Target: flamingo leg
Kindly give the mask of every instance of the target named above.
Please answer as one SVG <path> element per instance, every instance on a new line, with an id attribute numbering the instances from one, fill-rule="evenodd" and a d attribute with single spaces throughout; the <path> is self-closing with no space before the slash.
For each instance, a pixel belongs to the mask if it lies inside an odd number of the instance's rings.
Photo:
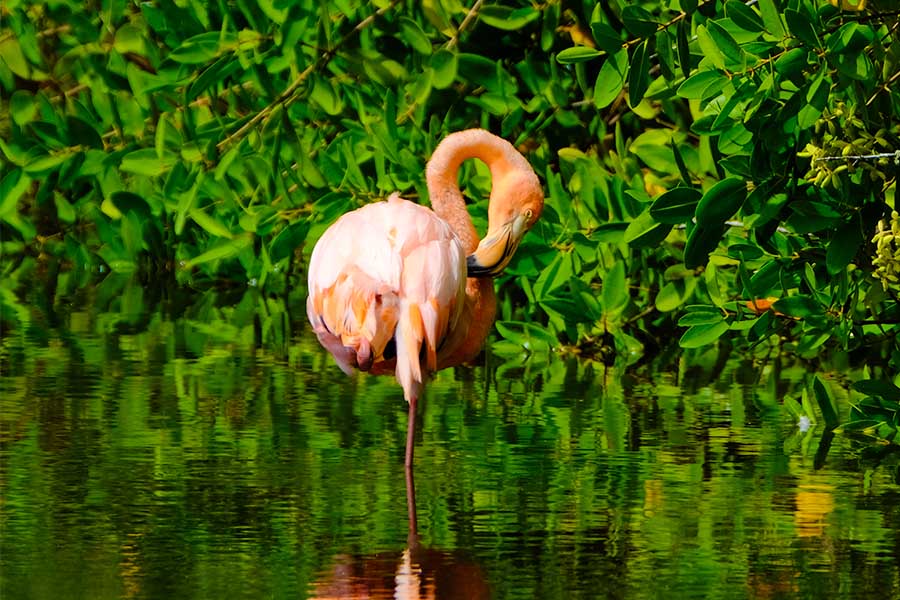
<path id="1" fill-rule="evenodd" d="M 409 403 L 407 438 L 405 460 L 405 466 L 408 473 L 411 471 L 413 464 L 413 457 L 415 438 L 415 425 L 417 401 L 417 397 L 414 396 Z"/>
<path id="2" fill-rule="evenodd" d="M 406 485 L 408 512 L 409 529 L 408 536 L 408 544 L 412 547 L 418 543 L 417 522 L 417 515 L 415 495 L 415 488 L 413 470 L 412 466 L 408 466 L 405 471 L 406 477 Z"/>

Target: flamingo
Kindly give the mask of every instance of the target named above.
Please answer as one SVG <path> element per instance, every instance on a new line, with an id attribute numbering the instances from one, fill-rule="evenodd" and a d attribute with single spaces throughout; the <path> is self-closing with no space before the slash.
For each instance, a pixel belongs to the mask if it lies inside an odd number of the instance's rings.
<path id="1" fill-rule="evenodd" d="M 354 368 L 376 374 L 395 374 L 409 405 L 405 462 L 407 470 L 412 468 L 417 403 L 429 373 L 470 361 L 477 356 L 492 326 L 497 306 L 492 278 L 506 268 L 525 233 L 535 224 L 543 209 L 543 190 L 529 162 L 507 141 L 482 129 L 471 129 L 450 134 L 440 142 L 427 165 L 425 177 L 433 210 L 401 198 L 398 193 L 345 214 L 326 230 L 315 246 L 309 263 L 307 313 L 314 333 L 348 375 Z M 468 158 L 478 158 L 489 166 L 492 181 L 486 238 L 479 241 L 457 181 L 459 165 Z"/>

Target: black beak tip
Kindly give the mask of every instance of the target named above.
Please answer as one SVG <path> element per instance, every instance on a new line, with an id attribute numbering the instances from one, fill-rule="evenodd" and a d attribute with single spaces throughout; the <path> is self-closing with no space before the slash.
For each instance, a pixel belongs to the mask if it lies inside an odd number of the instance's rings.
<path id="1" fill-rule="evenodd" d="M 489 268 L 484 266 L 479 263 L 474 255 L 469 255 L 466 260 L 467 266 L 467 277 L 491 277 L 493 274 Z"/>

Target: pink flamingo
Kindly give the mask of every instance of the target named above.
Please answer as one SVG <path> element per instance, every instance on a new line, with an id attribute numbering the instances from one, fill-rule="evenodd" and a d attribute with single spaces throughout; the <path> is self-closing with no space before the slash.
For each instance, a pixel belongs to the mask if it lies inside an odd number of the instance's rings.
<path id="1" fill-rule="evenodd" d="M 313 250 L 309 267 L 307 314 L 320 343 L 331 352 L 340 367 L 349 374 L 355 368 L 377 374 L 395 373 L 409 406 L 405 465 L 412 467 L 416 408 L 427 374 L 472 360 L 477 356 L 493 323 L 496 301 L 492 279 L 506 267 L 524 235 L 535 223 L 543 209 L 543 192 L 537 177 L 528 162 L 510 143 L 486 131 L 473 129 L 449 134 L 435 150 L 426 168 L 426 180 L 433 210 L 393 195 L 386 201 L 374 203 L 345 214 L 326 230 Z M 461 162 L 476 157 L 489 166 L 492 180 L 488 216 L 488 234 L 479 242 L 456 178 Z"/>

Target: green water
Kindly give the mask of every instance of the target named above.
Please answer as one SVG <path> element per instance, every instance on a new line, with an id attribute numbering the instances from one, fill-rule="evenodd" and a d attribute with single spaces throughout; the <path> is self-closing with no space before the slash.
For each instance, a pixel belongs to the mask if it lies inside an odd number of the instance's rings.
<path id="1" fill-rule="evenodd" d="M 900 598 L 900 470 L 896 453 L 824 434 L 820 425 L 804 432 L 780 404 L 785 395 L 800 399 L 810 368 L 774 358 L 752 360 L 712 353 L 621 370 L 558 357 L 485 356 L 487 365 L 442 372 L 428 389 L 420 417 L 415 476 L 419 540 L 409 552 L 406 478 L 402 467 L 407 414 L 399 387 L 389 378 L 345 377 L 308 333 L 300 293 L 281 299 L 246 291 L 195 294 L 154 292 L 151 285 L 112 279 L 84 290 L 65 279 L 4 295 L 0 393 L 0 599 L 404 597 L 447 598 Z M 834 394 L 846 396 L 841 376 L 825 373 Z"/>

